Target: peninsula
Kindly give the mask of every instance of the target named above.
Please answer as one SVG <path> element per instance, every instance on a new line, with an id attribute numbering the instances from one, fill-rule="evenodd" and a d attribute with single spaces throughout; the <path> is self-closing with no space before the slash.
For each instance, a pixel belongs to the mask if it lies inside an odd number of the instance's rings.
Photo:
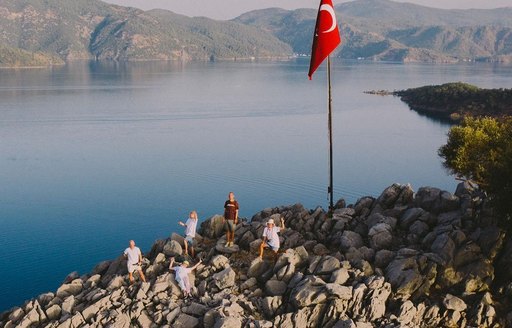
<path id="1" fill-rule="evenodd" d="M 470 182 L 459 183 L 455 194 L 430 187 L 423 187 L 416 192 L 408 185 L 395 184 L 385 189 L 379 197 L 364 197 L 348 207 L 342 199 L 338 202 L 331 218 L 321 207 L 309 211 L 300 204 L 265 209 L 237 226 L 234 247 L 224 247 L 223 217 L 215 216 L 202 223 L 197 249 L 202 262 L 190 277 L 193 288 L 192 297 L 184 299 L 173 275 L 168 269 L 170 256 L 183 262 L 182 237 L 175 234 L 164 240 L 158 240 L 146 254 L 144 270 L 148 282 L 138 281 L 130 287 L 127 276 L 126 260 L 122 258 L 100 263 L 88 274 L 71 273 L 57 291 L 43 294 L 0 315 L 0 327 L 188 327 L 234 328 L 249 327 L 351 327 L 355 328 L 386 327 L 510 327 L 512 323 L 511 289 L 512 239 L 497 226 L 484 194 Z M 257 254 L 263 229 L 268 219 L 286 221 L 286 229 L 281 234 L 281 250 L 276 258 L 269 252 L 260 259 Z"/>

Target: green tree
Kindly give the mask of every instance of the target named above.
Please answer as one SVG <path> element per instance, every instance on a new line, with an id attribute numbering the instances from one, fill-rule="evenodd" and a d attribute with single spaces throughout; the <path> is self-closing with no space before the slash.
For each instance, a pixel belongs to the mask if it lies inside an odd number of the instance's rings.
<path id="1" fill-rule="evenodd" d="M 466 117 L 461 125 L 452 127 L 448 134 L 448 143 L 439 149 L 439 154 L 444 160 L 444 166 L 453 173 L 476 182 L 487 192 L 493 204 L 500 221 L 506 229 L 510 229 L 510 221 L 512 217 L 512 117 L 507 117 L 499 120 L 487 117 L 480 118 Z"/>

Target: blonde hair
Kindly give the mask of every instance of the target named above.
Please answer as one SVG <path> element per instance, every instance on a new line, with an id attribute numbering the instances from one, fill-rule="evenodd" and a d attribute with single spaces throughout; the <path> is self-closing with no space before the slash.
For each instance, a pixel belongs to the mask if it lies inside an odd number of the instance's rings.
<path id="1" fill-rule="evenodd" d="M 190 212 L 189 217 L 197 220 L 198 219 L 197 212 L 194 210 Z"/>

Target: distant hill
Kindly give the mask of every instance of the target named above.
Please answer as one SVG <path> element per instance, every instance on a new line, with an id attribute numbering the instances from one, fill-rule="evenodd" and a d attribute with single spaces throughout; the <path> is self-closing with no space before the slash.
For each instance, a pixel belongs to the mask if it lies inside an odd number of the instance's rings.
<path id="1" fill-rule="evenodd" d="M 63 65 L 64 61 L 58 57 L 54 55 L 42 53 L 37 52 L 37 53 L 27 51 L 16 48 L 7 47 L 7 46 L 0 45 L 0 67 L 45 67 L 55 65 Z"/>
<path id="2" fill-rule="evenodd" d="M 191 18 L 163 10 L 142 11 L 138 9 L 107 4 L 98 0 L 1 0 L 0 8 L 0 44 L 11 49 L 19 49 L 34 53 L 47 53 L 65 60 L 84 59 L 141 60 L 208 60 L 287 57 L 294 53 L 309 55 L 316 16 L 316 9 L 288 10 L 273 8 L 249 12 L 231 21 L 218 21 L 202 17 Z M 412 62 L 498 61 L 503 62 L 512 62 L 512 7 L 489 10 L 444 10 L 386 0 L 357 0 L 336 6 L 343 42 L 334 55 L 342 58 Z"/>
<path id="3" fill-rule="evenodd" d="M 430 8 L 412 4 L 395 2 L 387 0 L 357 0 L 336 6 L 338 19 L 340 23 L 343 42 L 336 55 L 343 58 L 352 59 L 362 58 L 374 60 L 383 60 L 409 62 L 419 61 L 434 62 L 454 62 L 462 60 L 497 61 L 512 61 L 512 7 L 492 10 L 449 10 Z M 234 21 L 254 26 L 272 33 L 281 40 L 290 44 L 295 52 L 301 54 L 309 54 L 317 11 L 313 9 L 303 9 L 291 11 L 274 8 L 245 13 Z"/>
<path id="4" fill-rule="evenodd" d="M 0 4 L 0 44 L 33 52 L 46 52 L 54 54 L 65 60 L 80 59 L 148 60 L 161 59 L 186 59 L 199 60 L 288 56 L 292 54 L 291 47 L 269 33 L 253 27 L 233 22 L 217 21 L 205 18 L 191 18 L 162 10 L 144 11 L 132 8 L 111 5 L 97 0 L 3 0 Z"/>

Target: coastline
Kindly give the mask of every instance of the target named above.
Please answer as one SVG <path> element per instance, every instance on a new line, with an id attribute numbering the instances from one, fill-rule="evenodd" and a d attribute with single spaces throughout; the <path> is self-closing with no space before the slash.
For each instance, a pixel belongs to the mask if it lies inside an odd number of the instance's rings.
<path id="1" fill-rule="evenodd" d="M 88 274 L 80 276 L 74 272 L 57 291 L 44 294 L 0 315 L 0 327 L 80 327 L 84 326 L 141 327 L 163 326 L 182 327 L 265 327 L 295 326 L 313 327 L 394 327 L 400 323 L 416 327 L 431 326 L 446 327 L 470 325 L 504 327 L 512 316 L 512 309 L 505 293 L 496 287 L 510 283 L 509 274 L 498 268 L 508 266 L 512 253 L 512 241 L 494 224 L 485 200 L 475 185 L 465 182 L 460 184 L 454 194 L 431 187 L 420 188 L 415 193 L 410 186 L 395 184 L 385 189 L 379 197 L 363 197 L 349 207 L 340 199 L 332 218 L 321 208 L 309 210 L 299 204 L 266 209 L 237 226 L 234 247 L 226 248 L 221 216 L 215 216 L 201 223 L 198 251 L 204 262 L 190 278 L 196 289 L 195 297 L 184 300 L 174 277 L 167 269 L 171 255 L 182 261 L 182 237 L 174 233 L 165 240 L 157 240 L 147 254 L 144 268 L 148 283 L 127 284 L 126 262 L 121 258 L 100 263 Z M 269 251 L 261 261 L 256 252 L 265 222 L 270 218 L 284 218 L 287 229 L 281 233 L 281 248 L 276 260 Z"/>

